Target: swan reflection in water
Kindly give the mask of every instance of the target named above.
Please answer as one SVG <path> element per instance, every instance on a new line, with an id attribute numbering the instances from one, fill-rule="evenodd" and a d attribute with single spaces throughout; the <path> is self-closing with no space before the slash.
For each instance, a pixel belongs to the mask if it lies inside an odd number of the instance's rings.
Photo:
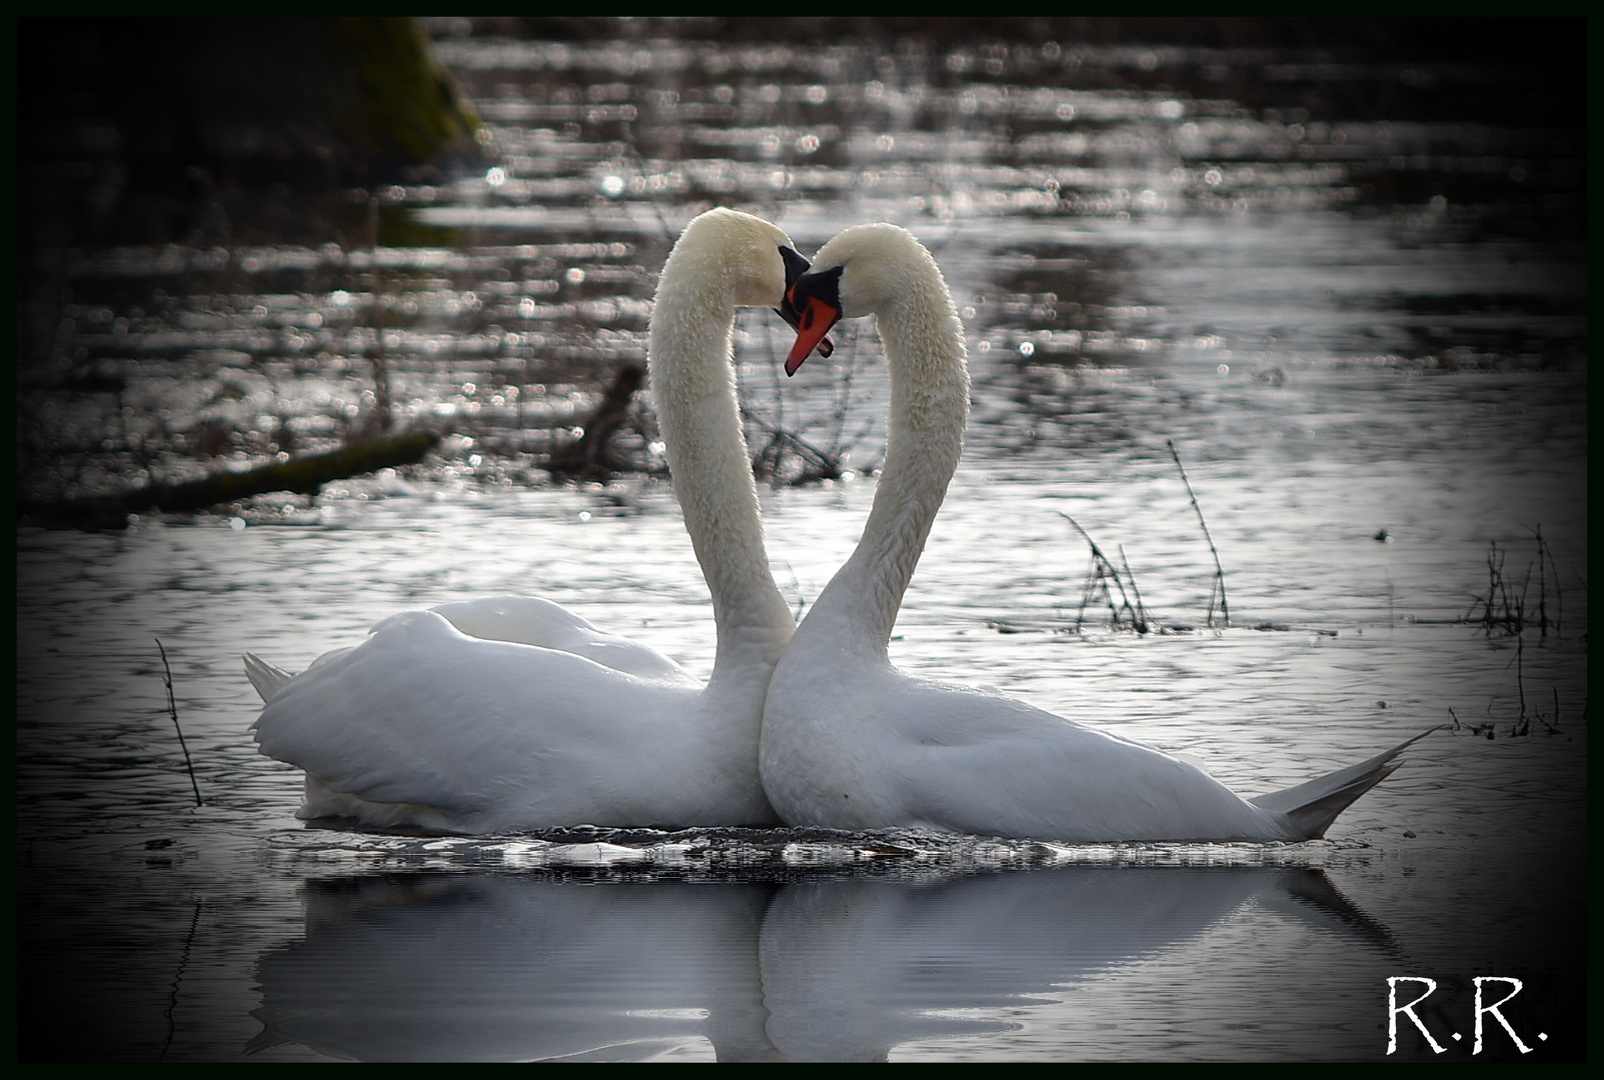
<path id="1" fill-rule="evenodd" d="M 333 1057 L 361 1060 L 642 1060 L 696 1053 L 705 1038 L 721 1060 L 877 1061 L 908 1040 L 994 1034 L 1017 1026 L 1006 1020 L 953 1016 L 954 1011 L 1008 1009 L 1183 945 L 1250 904 L 1385 952 L 1393 951 L 1385 930 L 1347 901 L 1315 869 L 1072 868 L 916 879 L 824 878 L 783 884 L 626 882 L 586 883 L 522 875 L 410 874 L 309 881 L 305 888 L 305 938 L 267 953 L 260 962 L 263 1030 L 248 1051 L 291 1040 Z"/>

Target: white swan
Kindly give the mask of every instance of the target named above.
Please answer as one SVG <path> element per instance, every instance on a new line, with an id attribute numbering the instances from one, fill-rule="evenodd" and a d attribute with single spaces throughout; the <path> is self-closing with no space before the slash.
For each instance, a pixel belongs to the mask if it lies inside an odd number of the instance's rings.
<path id="1" fill-rule="evenodd" d="M 782 306 L 785 286 L 807 266 L 780 228 L 747 214 L 716 208 L 689 223 L 663 267 L 650 322 L 649 366 L 654 404 L 683 516 L 711 593 L 718 639 L 713 672 L 705 688 L 662 653 L 599 630 L 552 602 L 526 597 L 501 597 L 397 614 L 377 624 L 362 644 L 326 654 L 296 678 L 247 653 L 245 670 L 267 704 L 253 727 L 261 751 L 307 772 L 302 818 L 344 817 L 368 826 L 410 826 L 463 834 L 589 825 L 657 827 L 779 824 L 757 776 L 757 742 L 767 680 L 795 625 L 768 569 L 757 496 L 741 427 L 732 362 L 732 333 L 736 306 Z"/>
<path id="2" fill-rule="evenodd" d="M 885 462 L 866 527 L 854 553 L 819 596 L 774 671 L 765 708 L 760 747 L 760 772 L 772 805 L 790 825 L 850 829 L 911 827 L 1078 842 L 1137 840 L 1301 840 L 1319 836 L 1342 809 L 1391 772 L 1402 745 L 1363 763 L 1281 792 L 1245 800 L 1196 767 L 1134 742 L 1086 727 L 1001 695 L 907 676 L 890 665 L 886 646 L 902 600 L 960 455 L 970 395 L 962 328 L 935 260 L 909 232 L 888 224 L 851 227 L 826 244 L 787 295 L 801 317 L 799 337 L 786 367 L 792 374 L 837 318 L 876 315 L 890 370 L 891 401 Z"/>

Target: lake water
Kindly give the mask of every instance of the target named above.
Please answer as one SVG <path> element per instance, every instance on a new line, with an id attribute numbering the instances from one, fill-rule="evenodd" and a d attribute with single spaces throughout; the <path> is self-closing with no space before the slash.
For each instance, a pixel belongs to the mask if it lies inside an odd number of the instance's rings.
<path id="1" fill-rule="evenodd" d="M 1077 45 L 739 45 L 680 35 L 551 44 L 442 19 L 434 43 L 494 134 L 495 168 L 447 187 L 399 188 L 328 210 L 332 240 L 75 249 L 59 354 L 76 376 L 24 397 L 21 484 L 29 495 L 72 493 L 318 448 L 374 426 L 377 407 L 448 433 L 425 464 L 192 516 L 145 515 L 122 533 L 18 530 L 18 983 L 22 1058 L 120 1060 L 1580 1060 L 1586 1056 L 1587 354 L 1581 131 L 1541 123 L 1541 90 L 1498 65 L 1355 63 L 1321 50 Z M 654 278 L 679 226 L 714 201 L 770 216 L 809 254 L 843 226 L 883 218 L 913 229 L 940 260 L 965 321 L 975 388 L 969 443 L 898 622 L 891 657 L 911 673 L 978 683 L 1189 757 L 1245 795 L 1292 785 L 1443 724 L 1315 843 L 1067 846 L 913 834 L 601 831 L 475 839 L 381 836 L 302 827 L 298 771 L 260 756 L 247 730 L 260 705 L 239 664 L 247 649 L 295 671 L 395 611 L 510 591 L 545 596 L 708 673 L 714 645 L 706 592 L 668 483 L 647 470 L 568 487 L 548 482 L 538 464 L 624 359 L 641 359 Z M 775 580 L 803 613 L 857 541 L 883 443 L 884 369 L 872 330 L 842 324 L 834 357 L 779 378 L 787 331 L 769 313 L 744 313 L 738 360 L 754 449 L 780 428 L 829 453 L 840 478 L 794 485 L 806 462 L 784 456 L 762 498 Z M 1114 627 L 1099 596 L 1083 603 L 1092 560 L 1064 514 L 1128 564 L 1157 633 Z M 1388 1055 L 1388 977 L 1436 980 L 1415 1013 L 1438 1046 L 1403 1014 Z M 1231 625 L 1209 610 L 1215 565 L 1167 442 L 1179 452 L 1224 570 Z M 1473 1053 L 1478 978 L 1522 980 Z M 647 417 L 616 448 L 642 470 L 661 463 Z M 196 807 L 168 705 L 159 638 L 203 805 Z M 1514 984 L 1482 984 L 1487 1007 Z M 1416 95 L 1386 116 L 1376 100 Z"/>

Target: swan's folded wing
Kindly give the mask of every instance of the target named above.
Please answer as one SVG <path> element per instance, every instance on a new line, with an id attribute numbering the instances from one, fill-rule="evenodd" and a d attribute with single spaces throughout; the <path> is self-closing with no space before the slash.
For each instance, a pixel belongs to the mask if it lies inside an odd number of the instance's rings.
<path id="1" fill-rule="evenodd" d="M 1271 839 L 1274 835 L 1265 815 L 1195 766 L 1138 743 L 1078 724 L 1013 699 L 945 685 L 917 682 L 899 695 L 897 729 L 905 734 L 892 779 L 910 813 L 933 823 L 976 834 L 1003 833 L 1074 842 L 1103 842 L 1113 840 Z"/>
<path id="2" fill-rule="evenodd" d="M 437 605 L 429 609 L 443 616 L 464 634 L 484 640 L 514 642 L 573 653 L 619 671 L 649 679 L 663 679 L 696 686 L 698 681 L 669 656 L 647 645 L 599 630 L 589 621 L 562 606 L 542 598 L 510 595 Z"/>
<path id="3" fill-rule="evenodd" d="M 277 693 L 253 728 L 263 753 L 298 766 L 333 790 L 374 802 L 422 804 L 449 814 L 518 813 L 539 819 L 542 799 L 552 797 L 578 809 L 652 787 L 653 741 L 671 738 L 680 726 L 666 722 L 696 698 L 694 688 L 639 679 L 570 653 L 468 637 L 433 612 L 411 612 L 383 621 L 363 644 L 317 664 Z"/>

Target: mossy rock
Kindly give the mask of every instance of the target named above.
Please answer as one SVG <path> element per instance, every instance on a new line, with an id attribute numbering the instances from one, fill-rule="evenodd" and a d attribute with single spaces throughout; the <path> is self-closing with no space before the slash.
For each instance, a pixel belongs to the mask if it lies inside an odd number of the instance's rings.
<path id="1" fill-rule="evenodd" d="M 100 155 L 126 163 L 130 188 L 175 190 L 200 174 L 212 186 L 322 188 L 436 180 L 485 164 L 475 134 L 481 122 L 431 55 L 422 31 L 411 18 L 30 19 L 19 22 L 19 155 L 24 162 Z"/>
<path id="2" fill-rule="evenodd" d="M 421 30 L 412 19 L 388 17 L 354 17 L 331 20 L 330 47 L 340 65 L 353 75 L 357 83 L 336 123 L 352 147 L 359 147 L 374 161 L 392 160 L 403 165 L 429 165 L 443 158 L 472 159 L 480 153 L 474 135 L 482 124 L 447 74 L 433 60 Z"/>

